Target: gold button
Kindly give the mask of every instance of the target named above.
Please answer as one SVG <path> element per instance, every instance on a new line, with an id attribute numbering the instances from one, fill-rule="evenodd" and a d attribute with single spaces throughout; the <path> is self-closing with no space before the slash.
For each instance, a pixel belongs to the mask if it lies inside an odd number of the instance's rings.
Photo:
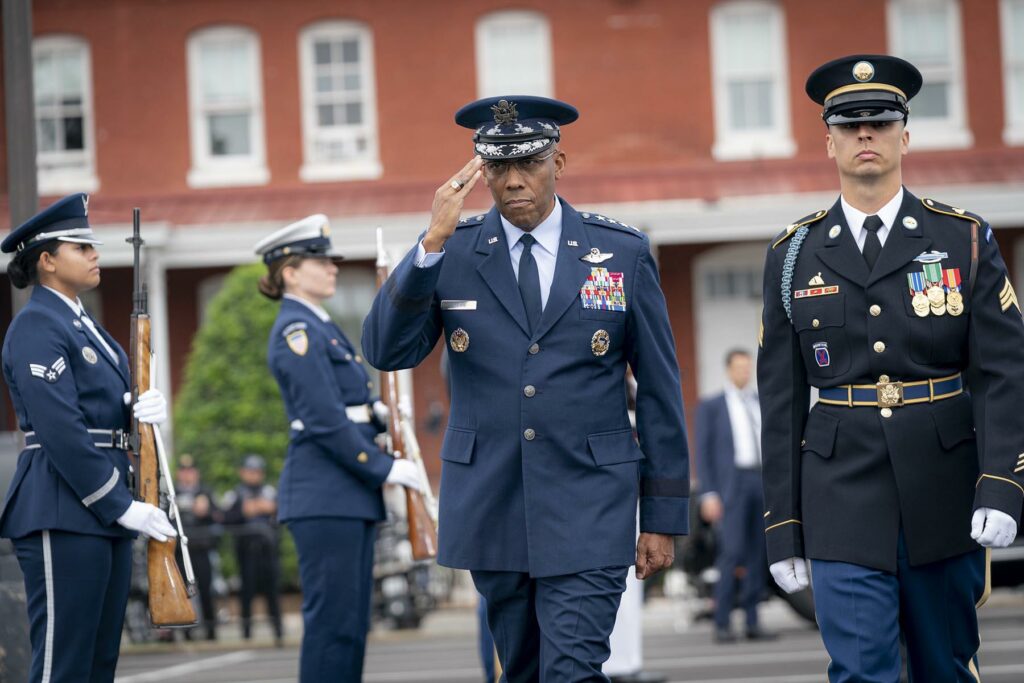
<path id="1" fill-rule="evenodd" d="M 363 363 L 363 358 L 359 355 L 357 354 L 355 357 L 355 361 L 358 363 Z"/>
<path id="2" fill-rule="evenodd" d="M 366 385 L 367 387 L 372 389 L 373 387 L 373 383 L 372 381 L 368 381 Z"/>
<path id="3" fill-rule="evenodd" d="M 820 326 L 820 321 L 817 319 L 813 319 L 812 322 L 812 327 L 815 328 L 819 328 Z"/>
<path id="4" fill-rule="evenodd" d="M 535 387 L 532 385 L 527 385 L 524 389 L 524 395 L 527 397 L 532 397 L 535 395 L 536 391 Z"/>
<path id="5" fill-rule="evenodd" d="M 528 351 L 530 355 L 534 355 L 538 353 L 540 349 L 539 344 L 535 343 L 530 346 Z"/>
<path id="6" fill-rule="evenodd" d="M 869 311 L 871 315 L 876 317 L 880 315 L 882 310 L 879 305 L 875 304 L 870 307 Z"/>
<path id="7" fill-rule="evenodd" d="M 892 415 L 892 410 L 889 408 L 882 408 L 880 412 L 881 416 L 884 418 L 890 418 Z"/>
<path id="8" fill-rule="evenodd" d="M 889 383 L 891 378 L 887 375 L 882 374 L 879 378 L 878 382 L 881 383 Z"/>
<path id="9" fill-rule="evenodd" d="M 536 434 L 534 430 L 529 428 L 524 431 L 524 438 L 529 441 L 534 440 Z"/>
<path id="10" fill-rule="evenodd" d="M 367 453 L 365 452 L 360 452 L 357 456 L 356 460 L 360 463 L 365 463 L 368 461 L 369 457 Z"/>
<path id="11" fill-rule="evenodd" d="M 885 343 L 881 341 L 876 341 L 873 346 L 874 351 L 877 353 L 883 353 L 886 347 Z"/>

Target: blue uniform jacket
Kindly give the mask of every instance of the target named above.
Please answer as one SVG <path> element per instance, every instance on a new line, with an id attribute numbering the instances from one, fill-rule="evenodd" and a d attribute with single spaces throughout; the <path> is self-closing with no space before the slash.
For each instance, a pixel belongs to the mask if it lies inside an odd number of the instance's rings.
<path id="1" fill-rule="evenodd" d="M 644 234 L 600 216 L 578 213 L 563 201 L 562 231 L 552 288 L 538 329 L 531 335 L 497 210 L 463 223 L 445 245 L 445 256 L 431 268 L 415 267 L 415 249 L 400 263 L 377 296 L 363 329 L 364 350 L 371 365 L 388 370 L 415 366 L 429 354 L 442 333 L 450 346 L 451 410 L 441 452 L 443 462 L 439 530 L 439 562 L 456 568 L 528 572 L 534 576 L 550 576 L 635 563 L 636 504 L 640 498 L 641 531 L 680 534 L 687 533 L 688 453 L 675 348 L 657 270 Z M 594 267 L 622 274 L 626 311 L 583 308 L 580 291 Z M 638 379 L 637 411 L 638 447 L 627 414 L 625 379 L 627 361 Z M 612 256 L 597 265 L 580 260 L 594 248 Z"/>
<path id="2" fill-rule="evenodd" d="M 381 488 L 393 463 L 392 457 L 380 451 L 373 441 L 377 428 L 371 423 L 354 423 L 346 416 L 345 407 L 369 402 L 371 382 L 356 350 L 335 324 L 323 321 L 308 307 L 294 300 L 284 299 L 270 335 L 267 363 L 279 385 L 289 421 L 292 425 L 290 445 L 279 485 L 279 518 L 282 522 L 309 517 L 339 517 L 374 520 L 385 518 Z"/>
<path id="3" fill-rule="evenodd" d="M 34 433 L 41 447 L 23 449 L 0 518 L 0 537 L 17 538 L 45 529 L 109 536 L 134 536 L 132 532 L 114 523 L 128 508 L 133 498 L 127 484 L 128 459 L 124 450 L 96 447 L 88 429 L 129 429 L 130 411 L 122 397 L 129 389 L 129 360 L 117 342 L 97 325 L 106 342 L 120 355 L 117 367 L 63 300 L 47 289 L 36 286 L 29 301 L 12 322 L 3 344 L 3 370 L 21 430 Z"/>

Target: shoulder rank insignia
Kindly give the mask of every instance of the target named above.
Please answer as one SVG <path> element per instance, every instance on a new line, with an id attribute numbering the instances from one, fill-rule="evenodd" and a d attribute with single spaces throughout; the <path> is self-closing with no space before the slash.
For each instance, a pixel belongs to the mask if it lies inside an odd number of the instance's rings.
<path id="1" fill-rule="evenodd" d="M 589 253 L 581 257 L 580 260 L 593 264 L 599 264 L 613 257 L 614 253 L 603 253 L 596 247 L 591 249 Z"/>
<path id="2" fill-rule="evenodd" d="M 480 226 L 484 220 L 486 216 L 485 214 L 481 214 L 473 216 L 461 218 L 456 226 L 457 229 Z"/>
<path id="3" fill-rule="evenodd" d="M 49 367 L 39 364 L 29 364 L 30 372 L 32 376 L 43 379 L 49 383 L 55 383 L 66 369 L 66 360 L 59 356 Z"/>
<path id="4" fill-rule="evenodd" d="M 586 223 L 599 226 L 616 229 L 642 237 L 643 233 L 638 228 L 618 221 L 600 214 L 595 214 L 587 212 L 579 213 L 580 218 Z"/>
<path id="5" fill-rule="evenodd" d="M 1015 293 L 1014 289 L 1007 276 L 1005 280 L 1005 283 L 999 294 L 1000 306 L 1003 312 L 1007 311 L 1011 306 L 1015 306 L 1020 314 L 1021 312 L 1020 306 Z"/>
<path id="6" fill-rule="evenodd" d="M 772 249 L 776 248 L 782 243 L 794 235 L 799 228 L 805 225 L 810 225 L 819 221 L 827 214 L 827 210 L 820 210 L 817 212 L 807 216 L 791 224 L 773 240 Z"/>
<path id="7" fill-rule="evenodd" d="M 921 200 L 923 205 L 931 211 L 941 214 L 956 217 L 976 223 L 980 226 L 985 221 L 978 215 L 960 208 L 947 205 L 929 198 L 925 198 Z"/>

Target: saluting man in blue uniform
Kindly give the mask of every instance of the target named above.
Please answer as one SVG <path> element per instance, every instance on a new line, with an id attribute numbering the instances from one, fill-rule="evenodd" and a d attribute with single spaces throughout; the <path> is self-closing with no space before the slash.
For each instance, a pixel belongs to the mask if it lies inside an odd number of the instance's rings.
<path id="1" fill-rule="evenodd" d="M 278 488 L 278 520 L 287 524 L 296 544 L 303 595 L 304 632 L 300 660 L 300 680 L 304 683 L 327 681 L 361 681 L 370 614 L 375 524 L 385 518 L 382 485 L 386 483 L 421 488 L 417 467 L 409 460 L 398 460 L 381 451 L 373 441 L 384 416 L 379 401 L 376 416 L 370 401 L 371 382 L 358 350 L 331 319 L 322 304 L 335 294 L 338 256 L 332 253 L 327 216 L 317 214 L 282 228 L 261 241 L 255 248 L 269 269 L 258 285 L 263 294 L 282 303 L 268 343 L 268 364 L 280 388 L 290 426 L 290 444 Z"/>
<path id="2" fill-rule="evenodd" d="M 12 231 L 0 245 L 2 252 L 15 254 L 6 270 L 15 288 L 34 287 L 30 301 L 13 319 L 3 344 L 2 369 L 26 443 L 0 515 L 0 536 L 12 539 L 25 580 L 32 652 L 30 682 L 113 681 L 130 583 L 132 540 L 139 531 L 161 542 L 177 534 L 163 510 L 131 498 L 126 432 L 131 428 L 129 359 L 114 339 L 88 315 L 77 296 L 100 283 L 99 257 L 88 219 L 88 196 L 80 193 L 65 197 Z M 166 419 L 166 401 L 160 390 L 152 389 L 140 396 L 132 411 L 140 421 L 157 425 Z"/>
<path id="3" fill-rule="evenodd" d="M 577 109 L 549 98 L 523 97 L 487 98 L 467 105 L 456 114 L 456 123 L 474 130 L 476 156 L 435 192 L 430 227 L 379 292 L 362 330 L 367 360 L 384 371 L 413 367 L 427 357 L 440 337 L 450 348 L 451 410 L 442 448 L 443 467 L 440 500 L 439 561 L 446 566 L 469 569 L 488 606 L 488 618 L 506 681 L 607 681 L 601 670 L 629 565 L 644 579 L 673 562 L 672 535 L 687 533 L 688 456 L 675 348 L 656 267 L 646 235 L 611 218 L 577 211 L 554 193 L 568 156 L 559 146 L 560 127 L 577 119 Z M 485 214 L 458 220 L 465 198 L 482 176 L 496 204 Z M 626 405 L 626 364 L 636 375 L 638 444 L 633 436 Z M 640 509 L 640 538 L 635 537 L 638 498 Z"/>
<path id="4" fill-rule="evenodd" d="M 1016 534 L 1024 487 L 1024 434 L 1019 419 L 1024 399 L 1024 327 L 1019 306 L 991 226 L 976 214 L 929 199 L 918 199 L 902 186 L 901 161 L 909 148 L 908 102 L 923 86 L 920 71 L 902 59 L 879 55 L 853 55 L 829 62 L 811 73 L 805 89 L 824 109 L 826 150 L 839 170 L 841 195 L 834 205 L 793 223 L 769 246 L 765 269 L 763 332 L 757 371 L 761 396 L 766 541 L 771 574 L 790 593 L 807 586 L 809 558 L 818 622 L 831 662 L 828 672 L 831 683 L 898 683 L 900 676 L 900 641 L 906 642 L 910 680 L 943 683 L 979 681 L 977 608 L 987 596 L 985 548 L 1009 546 Z M 811 386 L 818 388 L 819 400 L 807 414 Z"/>

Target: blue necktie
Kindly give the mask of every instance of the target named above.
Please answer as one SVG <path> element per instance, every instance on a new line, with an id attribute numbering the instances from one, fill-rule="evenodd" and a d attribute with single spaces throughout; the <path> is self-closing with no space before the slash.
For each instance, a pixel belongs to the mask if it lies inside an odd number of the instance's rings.
<path id="1" fill-rule="evenodd" d="M 519 260 L 518 283 L 530 327 L 531 334 L 537 330 L 542 315 L 542 305 L 539 276 L 537 265 L 532 253 L 531 249 L 536 240 L 532 235 L 526 234 L 520 238 L 520 242 L 523 246 L 523 250 Z"/>

